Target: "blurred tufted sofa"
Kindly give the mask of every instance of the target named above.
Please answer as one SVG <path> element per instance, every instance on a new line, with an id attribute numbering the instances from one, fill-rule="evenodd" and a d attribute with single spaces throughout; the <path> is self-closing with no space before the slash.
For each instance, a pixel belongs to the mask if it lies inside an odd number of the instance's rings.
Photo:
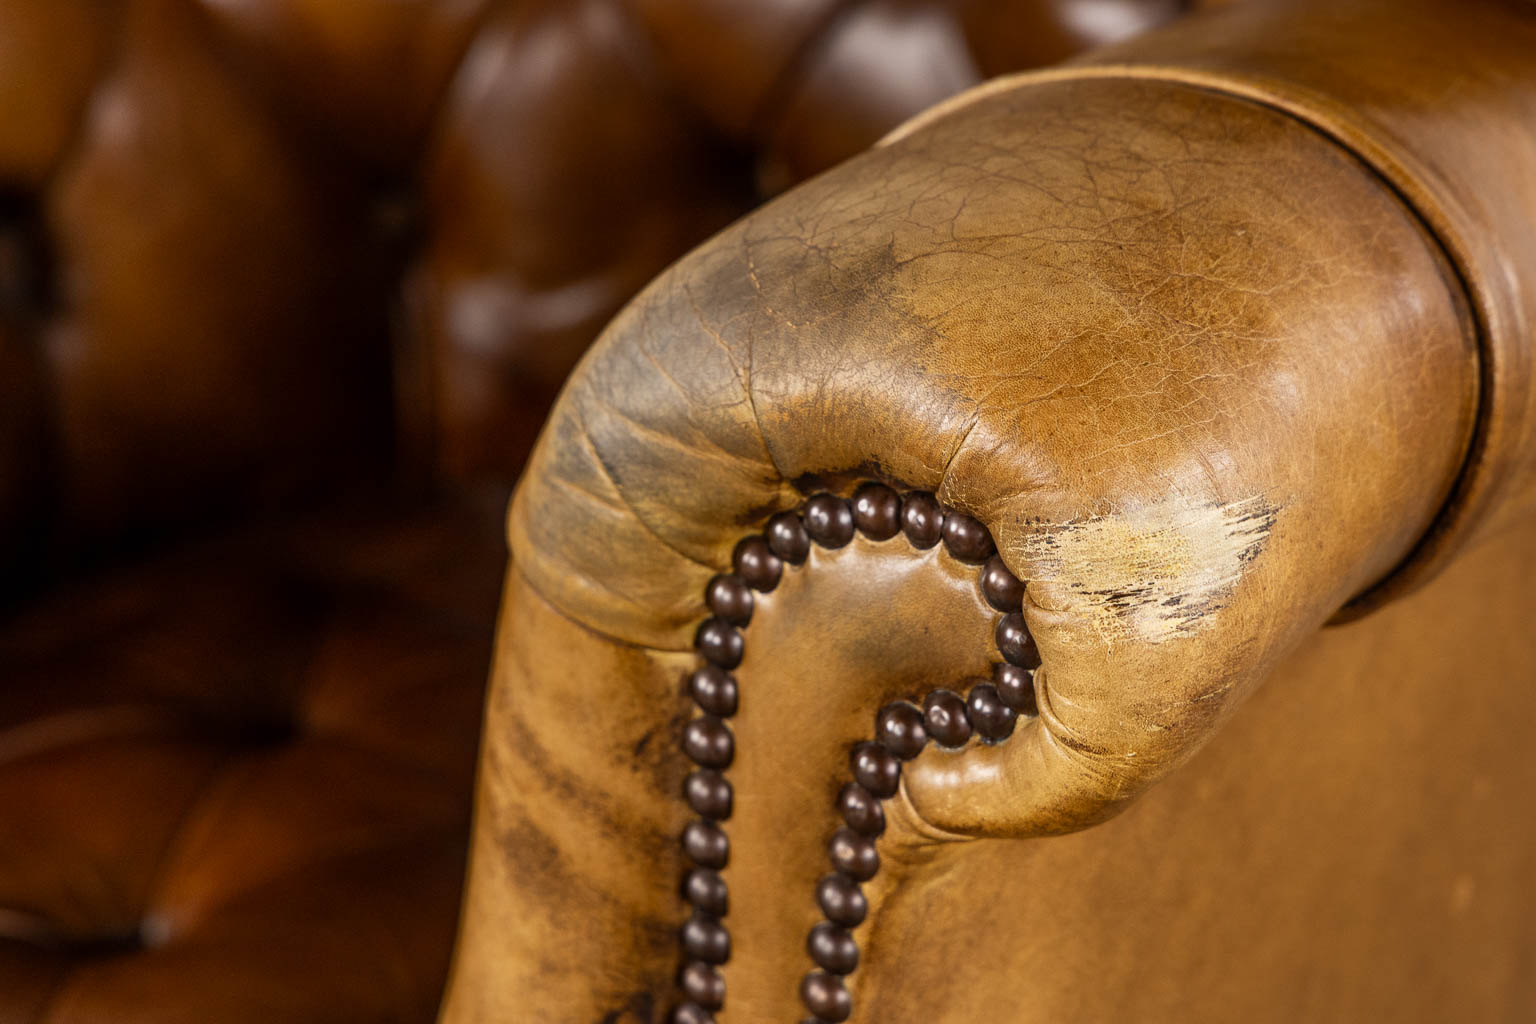
<path id="1" fill-rule="evenodd" d="M 860 150 L 905 118 L 988 75 L 1045 63 L 1172 18 L 1175 0 L 988 2 L 625 0 L 2 0 L 0 33 L 0 1024 L 201 1024 L 430 1021 L 437 1008 L 458 910 L 483 688 L 505 558 L 501 506 L 557 388 L 601 325 L 671 259 L 775 192 Z"/>
<path id="2" fill-rule="evenodd" d="M 1521 0 L 1280 0 L 1201 14 L 1055 68 L 1003 78 L 937 106 L 868 151 L 763 206 L 671 266 L 617 316 L 563 390 L 518 487 L 508 518 L 511 554 L 486 724 L 468 894 L 444 1022 L 1152 1022 L 1536 1021 L 1536 428 L 1536 7 Z"/>

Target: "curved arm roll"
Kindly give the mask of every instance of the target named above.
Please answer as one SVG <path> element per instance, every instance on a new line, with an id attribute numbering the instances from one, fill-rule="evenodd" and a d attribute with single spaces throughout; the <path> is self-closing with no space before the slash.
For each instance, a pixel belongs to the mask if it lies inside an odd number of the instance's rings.
<path id="1" fill-rule="evenodd" d="M 1024 615 L 1040 650 L 1039 718 L 1002 744 L 920 755 L 902 775 L 906 804 L 924 835 L 1018 837 L 1064 833 L 1103 820 L 1196 752 L 1283 655 L 1410 557 L 1465 485 L 1469 454 L 1487 448 L 1488 361 L 1525 294 L 1455 243 L 1454 214 L 1426 209 L 1415 189 L 1452 179 L 1444 125 L 1373 148 L 1312 124 L 1290 103 L 1264 101 L 1255 85 L 1222 90 L 1209 77 L 1130 72 L 1123 54 L 1115 71 L 1066 71 L 990 87 L 777 201 L 721 234 L 662 276 L 617 319 L 567 387 L 520 487 L 509 521 L 514 563 L 490 717 L 472 887 L 448 1021 L 483 1021 L 516 1005 L 510 992 L 539 990 L 532 1019 L 643 1019 L 673 985 L 682 774 L 676 755 L 656 752 L 690 714 L 679 691 L 709 578 L 728 569 L 736 540 L 815 490 L 845 491 L 862 478 L 927 492 L 988 526 L 1009 569 L 1028 584 Z M 1163 69 L 1180 49 L 1261 47 L 1288 21 L 1234 30 L 1187 27 L 1151 44 Z M 900 605 L 859 620 L 859 643 L 916 627 L 917 612 Z M 1400 180 L 1376 157 L 1416 146 L 1442 177 Z M 1519 392 L 1519 365 L 1498 356 L 1500 394 Z M 1293 95 L 1326 96 L 1326 74 Z M 819 792 L 819 777 L 784 780 Z M 1384 75 L 1386 57 L 1360 65 Z"/>
<path id="2" fill-rule="evenodd" d="M 514 559 L 531 587 L 572 619 L 625 643 L 686 651 L 706 579 L 729 564 L 730 548 L 749 526 L 802 500 L 796 481 L 853 480 L 864 466 L 898 486 L 927 489 L 991 527 L 1006 563 L 1029 585 L 1028 621 L 1043 655 L 1045 724 L 1037 739 L 957 764 L 966 782 L 913 794 L 942 827 L 1016 834 L 1071 828 L 1093 820 L 1188 755 L 1275 659 L 1404 558 L 1446 499 L 1473 433 L 1478 352 L 1453 273 L 1413 214 L 1361 161 L 1285 114 L 1173 83 L 1086 80 L 1030 85 L 995 93 L 829 175 L 727 231 L 660 279 L 615 324 L 567 390 L 517 498 L 511 524 Z"/>

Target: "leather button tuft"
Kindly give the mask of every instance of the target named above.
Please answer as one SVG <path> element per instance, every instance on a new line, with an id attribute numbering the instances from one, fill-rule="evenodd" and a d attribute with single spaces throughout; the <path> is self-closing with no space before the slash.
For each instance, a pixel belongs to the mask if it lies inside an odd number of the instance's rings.
<path id="1" fill-rule="evenodd" d="M 884 747 L 874 742 L 863 742 L 854 747 L 850 755 L 850 764 L 856 781 L 875 796 L 884 799 L 895 795 L 899 786 L 901 768 L 899 759 Z"/>
<path id="2" fill-rule="evenodd" d="M 1032 669 L 1037 667 L 1041 664 L 1039 653 L 1021 613 L 1010 613 L 999 620 L 995 632 L 995 642 L 1000 653 L 1008 662 L 1021 668 Z"/>
<path id="3" fill-rule="evenodd" d="M 858 884 L 846 876 L 839 874 L 827 874 L 820 879 L 817 886 L 816 896 L 819 907 L 827 918 L 836 924 L 849 928 L 855 927 L 865 919 L 868 907 L 866 899 Z"/>
<path id="4" fill-rule="evenodd" d="M 689 691 L 696 704 L 705 712 L 722 717 L 729 717 L 738 710 L 738 686 L 734 677 L 716 665 L 705 665 L 691 673 L 689 681 Z"/>
<path id="5" fill-rule="evenodd" d="M 856 942 L 848 931 L 829 922 L 820 922 L 812 928 L 807 938 L 806 949 L 811 958 L 818 966 L 832 974 L 847 975 L 856 969 L 859 959 L 859 952 Z"/>
<path id="6" fill-rule="evenodd" d="M 703 716 L 689 721 L 684 729 L 683 748 L 688 757 L 702 767 L 720 769 L 728 767 L 734 757 L 734 738 L 728 726 L 718 718 L 711 716 Z"/>
<path id="7" fill-rule="evenodd" d="M 729 893 L 727 884 L 716 871 L 704 868 L 695 868 L 689 872 L 684 881 L 683 897 L 699 912 L 717 917 L 724 917 L 729 911 Z"/>
<path id="8" fill-rule="evenodd" d="M 695 645 L 701 656 L 710 662 L 728 670 L 739 666 L 744 653 L 744 640 L 739 630 L 719 618 L 711 618 L 702 623 L 696 632 Z"/>
<path id="9" fill-rule="evenodd" d="M 855 527 L 866 536 L 874 540 L 886 540 L 894 537 L 901 527 L 901 501 L 895 492 L 887 486 L 877 483 L 866 483 L 855 492 L 852 508 Z"/>
<path id="10" fill-rule="evenodd" d="M 941 538 L 944 515 L 940 504 L 932 494 L 925 492 L 911 492 L 904 496 L 901 510 L 902 530 L 911 544 L 917 548 L 926 550 L 936 545 Z"/>
<path id="11" fill-rule="evenodd" d="M 1002 701 L 1010 707 L 1022 714 L 1033 715 L 1038 714 L 1033 676 L 1030 671 L 1011 664 L 1001 663 L 994 665 L 993 683 Z"/>
<path id="12" fill-rule="evenodd" d="M 884 812 L 879 799 L 858 783 L 850 782 L 843 786 L 838 797 L 838 809 L 848 826 L 858 832 L 867 836 L 877 836 L 883 833 L 885 826 Z"/>
<path id="13" fill-rule="evenodd" d="M 696 913 L 685 922 L 681 935 L 684 949 L 692 957 L 710 964 L 720 965 L 728 961 L 731 953 L 731 943 L 729 933 L 719 921 Z"/>
<path id="14" fill-rule="evenodd" d="M 967 712 L 969 720 L 976 732 L 985 739 L 995 741 L 1007 738 L 1014 730 L 1017 719 L 1017 711 L 1003 702 L 992 683 L 981 683 L 972 688 L 967 699 Z"/>
<path id="15" fill-rule="evenodd" d="M 731 625 L 745 626 L 749 623 L 754 609 L 753 594 L 742 578 L 734 575 L 719 574 L 711 578 L 706 588 L 706 601 L 713 614 Z"/>
<path id="16" fill-rule="evenodd" d="M 841 978 L 820 971 L 807 974 L 802 981 L 800 989 L 801 998 L 806 1008 L 820 1020 L 834 1022 L 846 1021 L 851 1013 L 852 1005 L 850 996 Z"/>
<path id="17" fill-rule="evenodd" d="M 810 549 L 811 539 L 799 515 L 794 512 L 781 512 L 769 519 L 765 532 L 766 540 L 771 551 L 785 562 L 796 565 L 803 563 L 807 557 Z"/>
<path id="18" fill-rule="evenodd" d="M 834 867 L 842 873 L 857 881 L 867 881 L 878 872 L 880 860 L 874 841 L 845 826 L 835 832 L 828 844 L 828 855 Z"/>
<path id="19" fill-rule="evenodd" d="M 854 521 L 848 502 L 831 494 L 819 494 L 809 499 L 803 513 L 804 525 L 812 540 L 823 547 L 831 549 L 841 548 L 851 541 L 854 534 Z"/>
<path id="20" fill-rule="evenodd" d="M 925 727 L 929 736 L 943 746 L 953 748 L 961 747 L 969 740 L 972 730 L 967 716 L 965 703 L 958 694 L 946 689 L 939 689 L 928 694 L 924 701 Z"/>
<path id="21" fill-rule="evenodd" d="M 963 562 L 977 564 L 984 562 L 995 550 L 990 533 L 979 521 L 963 513 L 951 511 L 945 515 L 943 526 L 943 537 L 946 547 L 952 556 Z"/>
<path id="22" fill-rule="evenodd" d="M 759 536 L 751 536 L 740 541 L 735 547 L 732 560 L 736 573 L 752 589 L 764 592 L 772 591 L 779 584 L 783 570 L 783 562 L 773 553 L 765 539 Z"/>
<path id="23" fill-rule="evenodd" d="M 719 1010 L 723 1008 L 725 996 L 725 983 L 722 975 L 714 966 L 702 961 L 690 961 L 683 969 L 680 980 L 685 995 L 692 1001 L 709 1010 Z"/>
<path id="24" fill-rule="evenodd" d="M 1007 612 L 1015 612 L 1021 609 L 1026 586 L 1007 568 L 1000 556 L 995 554 L 987 559 L 980 577 L 980 585 L 983 595 L 989 604 L 998 611 Z"/>
<path id="25" fill-rule="evenodd" d="M 718 821 L 729 819 L 733 808 L 733 791 L 730 783 L 717 771 L 705 769 L 690 773 L 685 782 L 685 794 L 691 808 L 703 818 Z"/>
<path id="26" fill-rule="evenodd" d="M 908 760 L 920 754 L 928 739 L 923 712 L 910 702 L 897 702 L 886 706 L 877 714 L 876 731 L 877 740 L 891 753 L 904 760 Z"/>
<path id="27" fill-rule="evenodd" d="M 714 822 L 696 819 L 685 828 L 683 836 L 684 849 L 689 858 L 699 866 L 716 870 L 723 869 L 729 863 L 729 842 L 723 830 Z"/>

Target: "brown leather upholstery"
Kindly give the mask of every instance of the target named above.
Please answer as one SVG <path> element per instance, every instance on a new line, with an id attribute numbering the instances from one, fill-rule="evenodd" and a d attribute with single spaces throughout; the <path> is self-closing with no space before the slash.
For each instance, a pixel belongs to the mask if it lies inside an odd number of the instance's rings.
<path id="1" fill-rule="evenodd" d="M 62 590 L 17 616 L 0 635 L 6 685 L 0 727 L 0 1021 L 74 1022 L 429 1020 L 436 1005 L 457 910 L 473 756 L 501 550 L 494 525 L 500 505 L 494 496 L 475 505 L 402 515 L 378 508 L 319 516 L 188 546 L 171 557 Z"/>
<path id="2" fill-rule="evenodd" d="M 26 522 L 66 543 L 155 529 L 297 491 L 388 461 L 392 415 L 407 454 L 459 476 L 514 476 L 555 389 L 595 332 L 631 294 L 679 253 L 758 202 L 757 178 L 783 183 L 855 153 L 902 119 L 989 73 L 1043 63 L 1079 46 L 1118 38 L 1171 15 L 1168 0 L 1115 0 L 1083 31 L 1060 26 L 972 60 L 970 38 L 1003 16 L 987 5 L 810 2 L 794 5 L 642 4 L 605 0 L 566 2 L 263 0 L 258 2 L 10 0 L 0 5 L 0 188 L 6 304 L 0 347 L 7 426 L 0 438 L 0 506 L 7 522 Z M 1070 5 L 1027 4 L 1020 23 L 1070 26 Z M 752 63 L 709 64 L 724 41 L 758 55 Z M 835 39 L 874 37 L 847 54 Z"/>
<path id="3" fill-rule="evenodd" d="M 1534 1016 L 1536 773 L 1524 736 L 1536 706 L 1530 494 L 1531 303 L 1536 301 L 1536 15 L 1527 4 L 1296 0 L 1201 15 L 1072 66 L 991 84 L 928 113 L 875 149 L 788 193 L 694 250 L 621 313 L 564 391 L 518 489 L 508 523 L 513 551 L 483 754 L 469 897 L 444 1021 L 721 1020 L 945 1021 L 1526 1020 Z M 902 515 L 940 503 L 955 537 L 896 531 L 871 480 L 902 492 Z M 891 758 L 911 755 L 891 703 L 926 698 L 929 745 L 904 765 L 854 745 L 878 736 Z M 1018 716 L 1007 739 L 943 750 L 1002 720 L 996 705 L 1011 684 Z M 1021 614 L 977 588 L 978 573 L 1027 583 Z M 945 710 L 944 688 L 969 696 L 964 722 Z M 1363 620 L 1319 632 L 1350 601 Z"/>
<path id="4" fill-rule="evenodd" d="M 0 0 L 0 715 L 0 1024 L 421 1021 L 432 1017 L 444 975 L 468 829 L 469 777 L 505 542 L 489 501 L 463 496 L 473 481 L 511 482 L 564 376 L 620 304 L 681 253 L 776 191 L 863 149 L 905 118 L 990 74 L 1041 64 L 1133 33 L 1179 13 L 1174 0 L 1095 0 L 1085 21 L 1071 2 L 498 0 Z"/>

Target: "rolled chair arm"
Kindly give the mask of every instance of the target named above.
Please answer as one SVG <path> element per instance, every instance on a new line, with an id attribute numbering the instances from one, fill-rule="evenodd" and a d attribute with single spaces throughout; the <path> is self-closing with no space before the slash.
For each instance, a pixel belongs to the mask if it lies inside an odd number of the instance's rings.
<path id="1" fill-rule="evenodd" d="M 797 568 L 737 544 L 817 493 L 846 498 L 866 481 L 935 498 L 957 524 L 979 521 L 1025 592 L 1021 613 L 1040 655 L 1033 681 L 1037 708 L 1004 742 L 925 751 L 902 767 L 879 846 L 893 869 L 868 888 L 871 917 L 951 839 L 1056 835 L 1102 821 L 1193 755 L 1279 661 L 1353 599 L 1401 573 L 1423 575 L 1520 483 L 1524 321 L 1532 222 L 1487 221 L 1500 256 L 1469 242 L 1477 213 L 1435 198 L 1478 193 L 1478 209 L 1530 210 L 1536 158 L 1509 142 L 1499 171 L 1457 154 L 1454 129 L 1403 113 L 1434 87 L 1416 84 L 1394 114 L 1389 93 L 1412 34 L 1433 37 L 1437 19 L 1414 6 L 1358 5 L 1345 26 L 1318 4 L 1178 26 L 1114 62 L 998 83 L 951 104 L 725 231 L 663 275 L 616 320 L 567 386 L 514 500 L 509 526 L 513 557 L 488 722 L 471 890 L 446 1021 L 648 1019 L 709 986 L 698 975 L 679 988 L 687 751 L 707 766 L 685 687 L 699 637 L 706 657 L 736 671 L 735 812 L 727 824 L 732 953 L 728 1019 L 790 1018 L 800 971 L 809 890 L 847 752 L 887 702 L 955 685 L 997 661 L 986 604 L 959 591 L 985 551 L 878 550 L 879 514 L 846 550 L 836 536 Z M 1441 41 L 1447 77 L 1476 51 L 1484 76 L 1530 102 L 1534 25 L 1488 5 Z M 1255 78 L 1167 70 L 1283 49 L 1284 34 L 1311 41 L 1314 59 Z M 757 584 L 744 661 L 726 595 L 714 594 L 719 636 L 698 633 L 714 575 Z M 1357 61 L 1377 108 L 1330 69 L 1328 32 L 1369 48 L 1369 27 L 1390 19 L 1397 34 Z M 1469 115 L 1466 144 L 1474 148 L 1518 111 L 1489 101 Z M 717 934 L 684 937 L 694 961 Z M 817 573 L 837 600 L 816 604 Z"/>

